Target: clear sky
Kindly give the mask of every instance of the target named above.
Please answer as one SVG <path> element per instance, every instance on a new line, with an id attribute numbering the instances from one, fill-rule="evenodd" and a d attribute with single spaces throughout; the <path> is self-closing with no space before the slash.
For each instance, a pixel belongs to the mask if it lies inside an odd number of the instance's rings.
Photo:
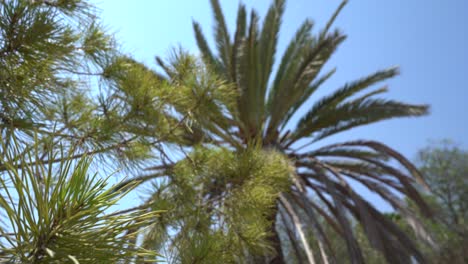
<path id="1" fill-rule="evenodd" d="M 401 66 L 402 75 L 388 82 L 390 90 L 386 97 L 414 103 L 424 103 L 432 105 L 430 116 L 414 119 L 398 119 L 357 129 L 336 138 L 336 140 L 344 140 L 356 138 L 367 138 L 380 140 L 394 147 L 410 157 L 414 156 L 417 150 L 425 145 L 428 139 L 450 138 L 466 147 L 468 143 L 468 1 L 462 0 L 441 1 L 413 0 L 376 1 L 372 0 L 351 0 L 336 21 L 335 25 L 347 34 L 348 38 L 334 56 L 328 66 L 338 68 L 337 73 L 322 90 L 323 94 L 331 91 L 343 83 L 380 69 L 395 65 Z M 103 22 L 110 30 L 116 32 L 117 39 L 123 44 L 123 49 L 149 65 L 154 65 L 154 56 L 166 56 L 172 47 L 179 44 L 195 53 L 197 50 L 192 30 L 192 20 L 199 21 L 211 42 L 212 16 L 208 0 L 96 0 L 96 4 L 100 8 Z M 288 0 L 280 34 L 280 40 L 278 54 L 282 52 L 301 22 L 306 18 L 312 18 L 320 28 L 341 0 Z M 220 0 L 231 32 L 233 31 L 237 8 L 239 0 Z M 263 16 L 271 0 L 244 0 L 245 5 L 256 8 Z"/>
<path id="2" fill-rule="evenodd" d="M 430 116 L 414 119 L 397 119 L 353 130 L 336 137 L 332 141 L 340 141 L 363 138 L 379 140 L 395 148 L 410 158 L 414 157 L 417 150 L 425 146 L 429 139 L 450 138 L 464 147 L 468 145 L 468 1 L 464 0 L 441 1 L 437 0 L 399 0 L 387 1 L 365 0 L 351 0 L 336 21 L 335 26 L 343 30 L 349 36 L 327 66 L 337 68 L 337 72 L 333 77 L 314 98 L 329 93 L 347 81 L 353 80 L 380 69 L 396 65 L 401 66 L 402 75 L 388 82 L 390 91 L 385 98 L 397 99 L 406 102 L 431 104 L 431 112 Z M 102 21 L 111 31 L 115 31 L 117 39 L 123 44 L 123 49 L 149 65 L 154 66 L 154 56 L 166 56 L 172 47 L 178 45 L 197 53 L 192 27 L 192 19 L 200 22 L 208 40 L 212 41 L 212 15 L 208 0 L 95 0 L 96 5 L 101 9 Z M 279 49 L 276 57 L 280 58 L 285 46 L 304 19 L 310 18 L 316 22 L 316 29 L 321 27 L 339 4 L 341 0 L 288 0 L 279 39 Z M 220 0 L 232 34 L 239 0 Z M 262 18 L 272 0 L 244 0 L 243 3 L 258 10 Z"/>

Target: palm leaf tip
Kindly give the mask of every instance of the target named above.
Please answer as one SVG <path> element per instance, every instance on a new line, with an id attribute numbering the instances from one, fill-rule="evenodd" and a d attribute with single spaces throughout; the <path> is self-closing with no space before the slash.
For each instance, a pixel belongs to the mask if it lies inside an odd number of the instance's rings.
<path id="1" fill-rule="evenodd" d="M 219 64 L 213 53 L 210 48 L 206 39 L 202 31 L 201 27 L 199 23 L 193 20 L 192 24 L 196 40 L 197 45 L 201 53 L 201 56 L 204 61 L 208 66 L 212 67 L 213 70 L 218 71 L 219 69 Z"/>
<path id="2" fill-rule="evenodd" d="M 422 104 L 424 105 L 412 105 L 408 106 L 408 116 L 422 116 L 430 114 L 430 106 L 426 104 Z"/>
<path id="3" fill-rule="evenodd" d="M 225 69 L 229 71 L 232 66 L 231 63 L 231 54 L 232 56 L 231 42 L 229 34 L 221 7 L 218 0 L 211 0 L 211 5 L 214 16 L 215 22 L 214 28 L 216 44 L 218 51 L 219 56 L 224 65 Z"/>

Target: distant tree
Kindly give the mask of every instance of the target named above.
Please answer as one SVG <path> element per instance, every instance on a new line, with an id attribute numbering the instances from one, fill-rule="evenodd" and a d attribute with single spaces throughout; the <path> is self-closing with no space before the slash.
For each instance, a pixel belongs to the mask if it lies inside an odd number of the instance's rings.
<path id="1" fill-rule="evenodd" d="M 432 144 L 418 152 L 416 163 L 426 179 L 431 190 L 424 198 L 435 208 L 440 221 L 439 223 L 429 223 L 430 229 L 436 236 L 441 248 L 437 251 L 427 250 L 428 254 L 435 263 L 468 263 L 468 253 L 466 249 L 468 248 L 468 151 L 461 148 L 449 140 L 444 140 Z"/>
<path id="2" fill-rule="evenodd" d="M 437 144 L 434 144 L 419 151 L 417 160 L 417 164 L 431 189 L 431 193 L 435 198 L 437 203 L 441 206 L 444 219 L 450 225 L 463 226 L 468 227 L 468 151 L 462 149 L 449 141 L 445 140 Z"/>

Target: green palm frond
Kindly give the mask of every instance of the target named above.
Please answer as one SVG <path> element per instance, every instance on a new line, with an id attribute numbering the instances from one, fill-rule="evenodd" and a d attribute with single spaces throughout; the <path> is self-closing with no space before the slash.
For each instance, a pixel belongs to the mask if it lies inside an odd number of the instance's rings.
<path id="1" fill-rule="evenodd" d="M 301 124 L 308 123 L 308 124 L 297 130 L 297 134 L 292 137 L 310 136 L 316 141 L 328 136 L 353 128 L 358 126 L 392 118 L 415 116 L 419 116 L 427 114 L 428 106 L 415 105 L 411 105 L 389 100 L 375 99 L 369 99 L 361 100 L 359 99 L 339 105 L 334 108 L 326 110 L 321 113 L 314 114 L 312 119 L 308 120 L 301 120 Z"/>
<path id="2" fill-rule="evenodd" d="M 333 14 L 327 22 L 324 28 L 321 30 L 320 37 L 324 37 L 328 32 L 331 27 L 342 10 L 346 5 L 348 2 L 348 0 L 343 0 L 339 6 L 337 8 Z"/>
<path id="3" fill-rule="evenodd" d="M 267 89 L 269 80 L 275 59 L 276 48 L 278 39 L 279 28 L 281 24 L 281 18 L 284 12 L 285 0 L 276 0 L 269 9 L 265 17 L 260 35 L 259 42 L 260 51 L 259 54 L 259 63 L 261 66 L 257 73 L 260 77 L 260 81 L 257 89 L 261 90 L 261 94 L 265 94 Z"/>
<path id="4" fill-rule="evenodd" d="M 305 102 L 323 83 L 333 76 L 333 75 L 336 71 L 336 68 L 329 71 L 318 79 L 316 80 L 307 87 L 302 97 L 294 103 L 294 105 L 288 110 L 287 114 L 283 119 L 280 126 L 279 130 L 283 130 L 290 120 L 291 118 Z"/>
<path id="5" fill-rule="evenodd" d="M 258 102 L 264 102 L 264 94 L 262 94 L 262 90 L 259 86 L 259 77 L 254 70 L 246 70 L 249 69 L 258 69 L 259 65 L 258 58 L 258 49 L 259 45 L 258 40 L 258 15 L 253 10 L 250 15 L 250 24 L 248 29 L 247 36 L 241 44 L 237 54 L 237 78 L 236 82 L 240 90 L 240 94 L 238 106 L 239 110 L 239 117 L 241 122 L 245 127 L 243 133 L 249 138 L 257 133 L 263 121 L 263 104 Z"/>
<path id="6" fill-rule="evenodd" d="M 218 55 L 221 59 L 222 64 L 224 68 L 223 73 L 228 73 L 225 77 L 229 77 L 229 74 L 233 65 L 231 61 L 232 55 L 232 51 L 230 38 L 229 34 L 221 7 L 218 0 L 211 0 L 211 5 L 215 20 L 215 28 L 214 26 L 216 44 L 218 51 Z"/>
<path id="7" fill-rule="evenodd" d="M 301 57 L 303 57 L 305 52 L 305 47 L 312 45 L 312 41 L 311 30 L 313 25 L 311 21 L 306 20 L 302 25 L 297 31 L 295 36 L 288 46 L 280 62 L 280 64 L 275 76 L 271 90 L 269 94 L 268 105 L 270 114 L 279 98 L 275 98 L 280 96 L 281 87 L 284 87 L 284 83 L 288 75 L 291 75 L 298 66 L 301 61 Z M 270 120 L 270 123 L 274 123 L 274 120 Z"/>
<path id="8" fill-rule="evenodd" d="M 231 81 L 235 81 L 236 80 L 237 72 L 237 54 L 245 37 L 246 33 L 247 19 L 247 14 L 245 5 L 241 4 L 239 4 L 236 22 L 236 31 L 234 37 L 234 41 L 232 45 L 232 55 L 231 62 L 233 63 L 233 67 L 231 67 L 230 79 Z"/>
<path id="9" fill-rule="evenodd" d="M 269 132 L 278 127 L 287 115 L 293 106 L 309 96 L 318 88 L 309 86 L 319 73 L 326 62 L 339 45 L 346 37 L 337 31 L 333 34 L 331 34 L 315 45 L 307 46 L 303 49 L 303 53 L 297 58 L 293 59 L 299 62 L 294 65 L 294 68 L 289 69 L 288 73 L 280 83 L 278 88 L 273 90 L 279 94 L 273 94 L 273 100 L 270 104 L 272 108 L 269 126 Z"/>
<path id="10" fill-rule="evenodd" d="M 198 47 L 202 53 L 202 57 L 209 66 L 213 68 L 215 72 L 220 73 L 224 72 L 223 71 L 221 64 L 215 57 L 212 52 L 202 32 L 200 25 L 196 22 L 194 20 L 193 25 L 193 26 L 197 43 Z"/>
<path id="11" fill-rule="evenodd" d="M 367 88 L 372 85 L 395 76 L 399 73 L 397 68 L 391 68 L 383 71 L 379 71 L 366 77 L 348 84 L 347 84 L 330 95 L 323 98 L 314 104 L 306 114 L 299 122 L 296 130 L 297 130 L 296 134 L 293 139 L 294 140 L 298 139 L 302 137 L 307 136 L 310 128 L 308 120 L 309 120 L 320 114 L 320 112 L 325 111 L 336 108 L 338 105 L 357 93 Z"/>

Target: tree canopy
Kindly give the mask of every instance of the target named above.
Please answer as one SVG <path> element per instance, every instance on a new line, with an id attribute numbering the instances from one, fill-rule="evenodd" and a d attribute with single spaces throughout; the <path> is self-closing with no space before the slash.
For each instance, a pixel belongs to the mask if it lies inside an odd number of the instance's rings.
<path id="1" fill-rule="evenodd" d="M 443 216 L 447 224 L 454 225 L 466 226 L 468 217 L 468 179 L 466 175 L 468 175 L 468 152 L 447 140 L 439 143 L 431 145 L 419 151 L 417 162 L 421 171 L 425 176 L 428 183 L 431 188 L 431 193 L 435 198 L 437 203 L 442 206 Z"/>

